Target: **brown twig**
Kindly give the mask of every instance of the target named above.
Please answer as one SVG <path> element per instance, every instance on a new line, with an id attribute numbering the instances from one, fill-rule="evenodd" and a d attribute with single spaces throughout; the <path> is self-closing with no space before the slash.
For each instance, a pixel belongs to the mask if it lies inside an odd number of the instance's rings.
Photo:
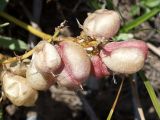
<path id="1" fill-rule="evenodd" d="M 160 57 L 160 49 L 159 49 L 152 44 L 151 43 L 147 43 L 148 46 L 150 50 Z"/>

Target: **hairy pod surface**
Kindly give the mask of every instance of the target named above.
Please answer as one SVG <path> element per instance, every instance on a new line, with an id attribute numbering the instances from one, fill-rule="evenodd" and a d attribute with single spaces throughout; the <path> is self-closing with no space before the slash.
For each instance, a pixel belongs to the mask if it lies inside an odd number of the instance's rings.
<path id="1" fill-rule="evenodd" d="M 2 75 L 3 84 L 3 88 L 4 92 L 7 97 L 14 105 L 19 106 L 33 106 L 38 97 L 38 92 L 35 90 L 27 83 L 26 78 L 19 76 L 7 71 L 5 71 Z"/>
<path id="2" fill-rule="evenodd" d="M 91 58 L 92 67 L 92 71 L 95 76 L 95 77 L 100 78 L 104 77 L 105 76 L 110 75 L 109 71 L 106 65 L 102 62 L 101 58 L 97 55 L 93 56 Z"/>
<path id="3" fill-rule="evenodd" d="M 41 41 L 41 43 L 40 41 L 36 47 L 34 54 L 34 59 L 33 57 L 32 62 L 34 62 L 35 66 L 39 72 L 40 71 L 42 73 L 52 73 L 52 74 L 56 71 L 58 70 L 61 65 L 61 59 L 59 54 L 58 53 L 58 52 L 54 46 L 46 41 Z"/>
<path id="4" fill-rule="evenodd" d="M 138 71 L 143 67 L 147 54 L 148 49 L 146 44 L 143 42 L 139 40 L 131 40 L 129 41 L 116 42 L 112 42 L 110 43 L 105 45 L 101 51 L 100 55 L 101 55 L 102 60 L 110 70 L 111 70 L 118 73 L 130 74 L 134 73 Z"/>
<path id="5" fill-rule="evenodd" d="M 83 48 L 83 47 L 76 43 L 69 41 L 64 41 L 59 44 L 59 52 L 61 56 L 63 63 L 62 70 L 58 76 L 57 77 L 58 83 L 63 86 L 70 88 L 74 88 L 78 87 L 88 78 L 90 74 L 90 70 L 91 66 L 90 60 L 86 52 Z"/>
<path id="6" fill-rule="evenodd" d="M 102 40 L 113 37 L 118 31 L 120 26 L 120 22 L 121 23 L 119 14 L 116 11 L 104 9 L 99 9 L 101 10 L 96 10 L 96 11 L 88 15 L 88 16 L 85 20 L 83 26 L 83 30 L 86 34 L 87 35 L 98 40 Z"/>

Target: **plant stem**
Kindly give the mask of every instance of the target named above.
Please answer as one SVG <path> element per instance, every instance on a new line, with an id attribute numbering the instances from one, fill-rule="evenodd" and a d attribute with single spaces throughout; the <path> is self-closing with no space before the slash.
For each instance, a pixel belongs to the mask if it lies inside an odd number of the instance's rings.
<path id="1" fill-rule="evenodd" d="M 8 20 L 8 21 L 12 22 L 21 27 L 35 35 L 41 38 L 46 40 L 52 38 L 52 36 L 48 34 L 42 32 L 36 29 L 31 26 L 26 24 L 26 23 L 23 22 L 8 14 L 2 11 L 0 11 L 0 16 Z"/>
<path id="2" fill-rule="evenodd" d="M 34 47 L 33 49 L 26 53 L 21 56 L 20 55 L 17 59 L 17 57 L 13 57 L 3 61 L 2 64 L 10 63 L 15 62 L 19 60 L 22 60 L 27 58 L 32 55 L 35 49 Z M 58 36 L 59 32 L 59 30 L 56 30 L 52 38 L 48 39 L 48 42 L 50 42 L 55 38 Z"/>
<path id="3" fill-rule="evenodd" d="M 148 93 L 150 97 L 154 107 L 156 111 L 159 118 L 160 118 L 160 104 L 159 100 L 158 100 L 154 90 L 150 82 L 146 77 L 144 73 L 141 71 L 139 72 L 138 73 L 138 74 L 143 81 Z"/>
<path id="4" fill-rule="evenodd" d="M 115 108 L 120 95 L 124 81 L 124 77 L 122 80 L 117 94 L 113 104 L 108 116 L 106 120 L 111 120 L 111 118 L 113 114 Z"/>

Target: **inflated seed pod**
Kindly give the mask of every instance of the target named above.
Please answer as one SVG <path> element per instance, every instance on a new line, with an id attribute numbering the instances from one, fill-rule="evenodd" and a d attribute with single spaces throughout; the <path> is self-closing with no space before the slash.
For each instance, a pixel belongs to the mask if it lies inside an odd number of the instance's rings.
<path id="1" fill-rule="evenodd" d="M 26 71 L 28 64 L 29 66 L 30 60 L 29 59 L 25 59 L 21 62 L 19 62 L 11 63 L 8 69 L 13 73 L 20 76 L 26 77 Z"/>
<path id="2" fill-rule="evenodd" d="M 6 71 L 2 73 L 3 89 L 4 92 L 7 97 L 14 105 L 19 106 L 33 106 L 38 97 L 38 92 L 35 90 L 27 83 L 26 78 L 19 76 L 7 71 Z"/>
<path id="3" fill-rule="evenodd" d="M 94 77 L 100 78 L 110 75 L 110 73 L 106 65 L 102 62 L 101 58 L 97 55 L 95 55 L 91 57 L 92 69 L 92 73 L 96 76 Z"/>
<path id="4" fill-rule="evenodd" d="M 64 86 L 70 88 L 74 88 L 78 87 L 88 78 L 90 74 L 90 70 L 91 66 L 90 60 L 86 52 L 83 48 L 83 47 L 76 43 L 69 41 L 64 41 L 59 44 L 59 52 L 61 56 L 63 63 L 62 69 L 58 76 L 57 75 L 58 84 L 61 84 L 59 85 Z"/>
<path id="5" fill-rule="evenodd" d="M 49 73 L 54 74 L 61 65 L 61 59 L 58 53 L 58 52 L 54 46 L 46 41 L 41 41 L 41 43 L 40 41 L 36 47 L 34 54 L 34 58 L 32 58 L 32 61 L 39 72 L 44 73 Z"/>
<path id="6" fill-rule="evenodd" d="M 101 55 L 102 60 L 109 69 L 117 73 L 131 74 L 136 72 L 140 70 L 143 66 L 146 58 L 147 56 L 148 47 L 147 46 L 143 41 L 137 40 L 131 40 L 127 41 L 117 42 L 112 42 L 105 45 L 101 51 L 100 55 Z"/>
<path id="7" fill-rule="evenodd" d="M 26 76 L 27 81 L 29 85 L 33 88 L 37 90 L 46 90 L 53 84 L 54 80 L 53 76 L 49 78 L 50 77 L 46 77 L 47 75 L 47 73 L 44 75 L 37 70 L 33 62 L 31 62 L 27 69 Z"/>
<path id="8" fill-rule="evenodd" d="M 88 16 L 85 20 L 83 26 L 83 31 L 84 31 L 86 35 L 90 36 L 91 38 L 95 38 L 95 39 L 103 41 L 105 39 L 107 39 L 113 37 L 118 31 L 120 26 L 120 22 L 121 23 L 119 14 L 116 11 L 104 9 L 99 9 L 101 10 L 96 10 L 96 11 L 88 15 Z"/>

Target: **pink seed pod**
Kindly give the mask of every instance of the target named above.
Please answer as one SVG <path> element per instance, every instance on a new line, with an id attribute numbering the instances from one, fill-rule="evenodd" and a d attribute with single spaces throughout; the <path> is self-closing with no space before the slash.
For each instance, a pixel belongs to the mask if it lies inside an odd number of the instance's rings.
<path id="1" fill-rule="evenodd" d="M 118 73 L 130 74 L 134 73 L 138 71 L 143 67 L 145 60 L 147 56 L 148 47 L 147 46 L 143 41 L 137 40 L 130 40 L 128 41 L 117 42 L 113 42 L 106 44 L 103 48 L 103 50 L 101 50 L 100 55 L 102 59 L 102 60 L 110 70 L 111 70 Z"/>
<path id="2" fill-rule="evenodd" d="M 58 52 L 54 46 L 46 41 L 41 41 L 41 43 L 40 41 L 36 47 L 34 54 L 34 58 L 32 58 L 32 61 L 39 72 L 44 73 L 51 73 L 53 76 L 53 72 L 54 74 L 59 68 L 61 64 L 61 59 L 58 53 Z"/>
<path id="3" fill-rule="evenodd" d="M 26 74 L 26 78 L 29 85 L 33 88 L 37 90 L 46 90 L 52 85 L 55 80 L 54 80 L 53 76 L 51 77 L 45 77 L 49 74 L 45 73 L 45 75 L 41 73 L 36 69 L 35 65 L 31 62 L 27 69 Z M 34 56 L 35 55 L 31 56 L 34 57 Z"/>
<path id="4" fill-rule="evenodd" d="M 90 60 L 85 50 L 79 44 L 69 41 L 64 41 L 59 44 L 59 52 L 61 56 L 63 63 L 62 70 L 58 76 L 57 77 L 58 83 L 62 86 L 64 86 L 70 88 L 74 88 L 78 87 L 89 77 L 90 73 L 90 69 L 91 65 Z"/>
<path id="5" fill-rule="evenodd" d="M 92 72 L 96 77 L 100 79 L 100 78 L 110 75 L 110 73 L 106 65 L 102 62 L 101 58 L 97 55 L 91 57 L 92 68 Z"/>
<path id="6" fill-rule="evenodd" d="M 88 15 L 88 16 L 85 20 L 83 26 L 83 30 L 86 34 L 87 35 L 91 37 L 91 38 L 95 38 L 95 39 L 103 41 L 105 39 L 107 39 L 113 37 L 118 31 L 120 26 L 120 22 L 121 23 L 119 14 L 116 11 L 104 9 L 99 9 L 101 10 L 96 10 L 96 11 Z"/>
<path id="7" fill-rule="evenodd" d="M 141 41 L 143 40 L 130 39 L 130 40 L 118 42 L 111 42 L 107 44 L 104 46 L 103 47 L 103 52 L 104 52 L 108 55 L 110 55 L 112 51 L 113 51 L 119 48 L 125 47 L 129 47 L 130 49 L 130 47 L 137 48 L 141 50 L 145 56 L 146 57 L 147 57 L 148 49 L 148 48 L 145 42 Z"/>
<path id="8" fill-rule="evenodd" d="M 26 80 L 26 78 L 19 76 L 7 71 L 3 72 L 2 74 L 3 90 L 8 99 L 15 105 L 18 106 L 33 106 L 38 97 L 38 92 L 29 86 L 29 85 Z"/>

